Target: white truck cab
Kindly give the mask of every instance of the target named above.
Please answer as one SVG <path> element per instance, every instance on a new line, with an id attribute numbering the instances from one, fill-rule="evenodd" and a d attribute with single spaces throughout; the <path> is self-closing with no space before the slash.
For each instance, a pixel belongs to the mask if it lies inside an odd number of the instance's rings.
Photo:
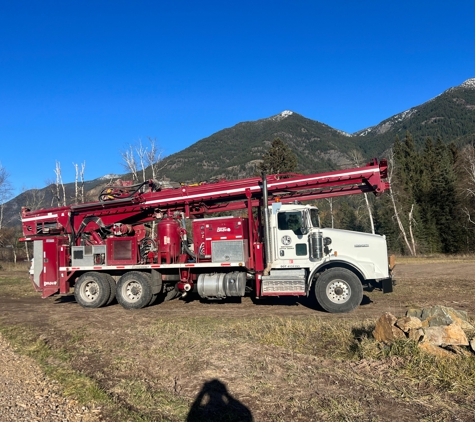
<path id="1" fill-rule="evenodd" d="M 273 203 L 269 208 L 270 242 L 273 248 L 270 252 L 271 268 L 268 275 L 263 277 L 263 289 L 267 292 L 273 288 L 276 293 L 281 289 L 289 292 L 293 291 L 300 294 L 304 291 L 307 295 L 313 289 L 318 301 L 325 310 L 332 312 L 347 312 L 357 307 L 361 302 L 363 294 L 363 285 L 373 281 L 382 281 L 383 290 L 392 291 L 392 282 L 390 276 L 385 236 L 321 227 L 317 208 L 309 205 Z"/>

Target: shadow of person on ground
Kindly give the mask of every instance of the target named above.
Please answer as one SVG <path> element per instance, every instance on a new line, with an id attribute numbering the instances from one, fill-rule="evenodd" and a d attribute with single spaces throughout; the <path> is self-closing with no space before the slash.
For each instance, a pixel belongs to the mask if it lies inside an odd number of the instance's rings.
<path id="1" fill-rule="evenodd" d="M 191 407 L 186 420 L 188 422 L 221 421 L 225 421 L 230 422 L 234 421 L 238 422 L 250 422 L 254 420 L 251 412 L 246 406 L 236 399 L 228 392 L 225 384 L 218 379 L 214 379 L 204 383 L 202 388 Z"/>

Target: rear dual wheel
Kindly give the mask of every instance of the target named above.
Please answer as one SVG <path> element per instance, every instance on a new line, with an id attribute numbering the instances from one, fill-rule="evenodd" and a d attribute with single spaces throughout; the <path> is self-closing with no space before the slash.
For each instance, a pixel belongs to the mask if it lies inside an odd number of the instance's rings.
<path id="1" fill-rule="evenodd" d="M 106 279 L 109 283 L 110 287 L 110 295 L 105 305 L 109 305 L 113 302 L 116 297 L 117 285 L 115 280 L 110 274 L 106 273 L 101 273 Z"/>
<path id="2" fill-rule="evenodd" d="M 75 298 L 77 303 L 86 308 L 98 308 L 110 303 L 112 286 L 105 274 L 97 272 L 88 272 L 81 275 L 75 283 L 74 292 Z"/>
<path id="3" fill-rule="evenodd" d="M 139 309 L 149 305 L 154 301 L 154 296 L 152 292 L 151 279 L 150 274 L 136 271 L 130 271 L 123 275 L 119 280 L 117 284 L 116 298 L 120 305 L 126 309 Z"/>
<path id="4" fill-rule="evenodd" d="M 180 292 L 177 288 L 176 285 L 170 286 L 164 285 L 163 292 L 163 300 L 164 302 L 172 300 L 179 296 Z"/>

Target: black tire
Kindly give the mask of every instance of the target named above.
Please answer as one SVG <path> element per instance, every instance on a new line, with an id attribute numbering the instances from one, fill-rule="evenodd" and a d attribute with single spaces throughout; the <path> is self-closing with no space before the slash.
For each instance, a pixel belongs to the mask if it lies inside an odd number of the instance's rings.
<path id="1" fill-rule="evenodd" d="M 162 277 L 161 273 L 153 269 L 150 275 L 150 281 L 152 288 L 152 292 L 156 292 L 157 293 L 152 293 L 152 297 L 148 306 L 150 306 L 155 303 L 157 299 L 161 294 L 161 289 L 163 288 Z"/>
<path id="2" fill-rule="evenodd" d="M 126 309 L 139 309 L 149 305 L 151 302 L 153 297 L 151 285 L 151 278 L 150 274 L 136 271 L 130 271 L 123 275 L 119 280 L 117 284 L 116 298 L 120 305 Z"/>
<path id="3" fill-rule="evenodd" d="M 108 282 L 110 286 L 110 295 L 105 305 L 107 306 L 111 304 L 114 300 L 116 297 L 117 285 L 115 279 L 109 274 L 105 273 L 101 273 L 106 279 Z"/>
<path id="4" fill-rule="evenodd" d="M 322 273 L 317 279 L 314 287 L 316 299 L 322 308 L 331 313 L 344 313 L 351 312 L 360 305 L 363 298 L 363 287 L 361 282 L 357 275 L 348 269 L 342 268 L 331 268 Z"/>
<path id="5" fill-rule="evenodd" d="M 155 303 L 156 299 L 157 301 L 158 294 L 152 294 L 151 300 L 150 301 L 148 305 L 146 306 L 150 306 Z"/>
<path id="6" fill-rule="evenodd" d="M 74 294 L 77 303 L 86 308 L 98 308 L 106 304 L 111 294 L 111 287 L 107 279 L 101 273 L 95 272 L 87 272 L 80 276 L 76 282 L 74 288 Z"/>
<path id="7" fill-rule="evenodd" d="M 169 286 L 167 290 L 167 285 L 164 285 L 163 290 L 164 290 L 163 295 L 163 300 L 164 302 L 172 300 L 176 298 L 180 293 L 178 289 L 177 290 L 176 285 L 171 288 Z"/>

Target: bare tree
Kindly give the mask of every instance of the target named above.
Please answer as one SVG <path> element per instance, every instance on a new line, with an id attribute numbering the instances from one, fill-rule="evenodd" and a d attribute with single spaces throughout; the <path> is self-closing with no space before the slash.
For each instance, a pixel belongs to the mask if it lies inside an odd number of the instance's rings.
<path id="1" fill-rule="evenodd" d="M 408 236 L 400 215 L 401 214 L 398 208 L 397 202 L 397 196 L 395 190 L 393 189 L 394 175 L 395 162 L 393 150 L 391 149 L 388 155 L 388 181 L 390 185 L 389 194 L 390 199 L 393 206 L 394 216 L 398 225 L 400 231 L 405 243 L 409 251 L 412 256 L 416 256 L 416 245 L 415 240 L 413 234 L 413 226 L 415 223 L 413 216 L 414 204 L 412 204 L 411 209 L 408 215 L 408 224 L 409 238 Z"/>
<path id="2" fill-rule="evenodd" d="M 138 159 L 140 165 L 140 169 L 142 174 L 142 182 L 145 182 L 146 178 L 146 172 L 145 174 L 146 167 L 145 163 L 147 151 L 145 147 L 142 145 L 142 141 L 140 139 L 138 145 L 135 149 Z"/>
<path id="3" fill-rule="evenodd" d="M 141 173 L 141 177 L 143 182 L 147 180 L 146 173 L 147 168 L 150 168 L 152 173 L 152 178 L 156 178 L 159 171 L 164 167 L 160 165 L 163 155 L 163 151 L 159 148 L 155 139 L 149 137 L 148 139 L 150 144 L 148 148 L 143 145 L 140 139 L 136 145 L 129 145 L 128 149 L 120 153 L 124 161 L 123 165 L 125 169 L 131 172 L 135 181 L 139 181 L 139 172 Z"/>
<path id="4" fill-rule="evenodd" d="M 333 198 L 331 197 L 329 198 L 325 198 L 329 205 L 331 221 L 331 227 L 333 230 L 334 226 L 334 220 L 333 203 Z"/>
<path id="5" fill-rule="evenodd" d="M 17 258 L 17 254 L 18 234 L 16 229 L 12 227 L 4 227 L 0 232 L 0 245 L 1 251 L 0 258 L 6 260 L 12 260 L 16 265 Z"/>
<path id="6" fill-rule="evenodd" d="M 11 184 L 9 180 L 9 174 L 5 168 L 4 168 L 0 162 L 0 230 L 3 224 L 4 208 L 5 204 L 10 197 L 12 192 L 12 188 Z"/>
<path id="7" fill-rule="evenodd" d="M 44 201 L 46 194 L 46 189 L 35 189 L 37 188 L 30 189 L 22 188 L 25 199 L 25 207 L 26 207 L 32 210 L 35 210 L 39 209 L 45 205 Z M 30 259 L 30 253 L 28 248 L 29 242 L 23 242 L 25 247 L 26 257 L 29 262 Z M 20 215 L 21 218 L 21 212 Z"/>
<path id="8" fill-rule="evenodd" d="M 131 144 L 128 149 L 124 151 L 121 152 L 121 155 L 124 161 L 123 167 L 128 171 L 132 173 L 134 181 L 138 181 L 137 168 L 137 164 L 135 156 L 134 148 Z"/>
<path id="9" fill-rule="evenodd" d="M 75 168 L 75 201 L 76 203 L 80 203 L 85 202 L 84 179 L 85 165 L 86 167 L 85 161 L 81 164 L 81 168 L 80 170 L 78 164 L 74 163 L 72 164 Z"/>
<path id="10" fill-rule="evenodd" d="M 365 192 L 363 193 L 370 222 L 370 225 L 372 234 L 375 234 L 374 222 L 373 217 L 373 213 L 372 208 L 370 202 L 368 198 L 368 194 Z M 355 150 L 354 149 L 351 153 L 351 157 L 354 164 L 358 167 L 364 162 L 364 159 L 362 155 L 359 151 Z"/>
<path id="11" fill-rule="evenodd" d="M 146 151 L 146 159 L 147 165 L 151 168 L 152 174 L 152 179 L 156 179 L 159 171 L 165 167 L 161 164 L 163 157 L 163 150 L 158 147 L 157 142 L 155 138 L 153 139 L 149 137 L 150 149 Z"/>
<path id="12" fill-rule="evenodd" d="M 64 185 L 62 178 L 60 162 L 56 160 L 56 165 L 55 169 L 56 179 L 55 183 L 56 191 L 56 195 L 57 205 L 60 206 L 66 206 L 67 204 L 66 193 Z"/>
<path id="13" fill-rule="evenodd" d="M 9 179 L 10 175 L 0 162 L 0 247 L 8 248 L 8 250 L 12 249 L 11 250 L 13 254 L 13 260 L 16 264 L 16 249 L 17 237 L 14 228 L 8 227 L 3 227 L 4 212 L 5 204 L 10 198 L 12 193 L 12 186 Z"/>
<path id="14" fill-rule="evenodd" d="M 462 209 L 463 212 L 467 217 L 468 222 L 475 225 L 475 222 L 472 217 L 473 209 L 470 205 L 471 200 L 475 199 L 475 144 L 470 144 L 465 146 L 461 155 L 460 153 L 461 161 L 462 176 L 463 182 L 463 187 L 461 188 L 463 196 L 467 199 L 466 204 Z"/>

